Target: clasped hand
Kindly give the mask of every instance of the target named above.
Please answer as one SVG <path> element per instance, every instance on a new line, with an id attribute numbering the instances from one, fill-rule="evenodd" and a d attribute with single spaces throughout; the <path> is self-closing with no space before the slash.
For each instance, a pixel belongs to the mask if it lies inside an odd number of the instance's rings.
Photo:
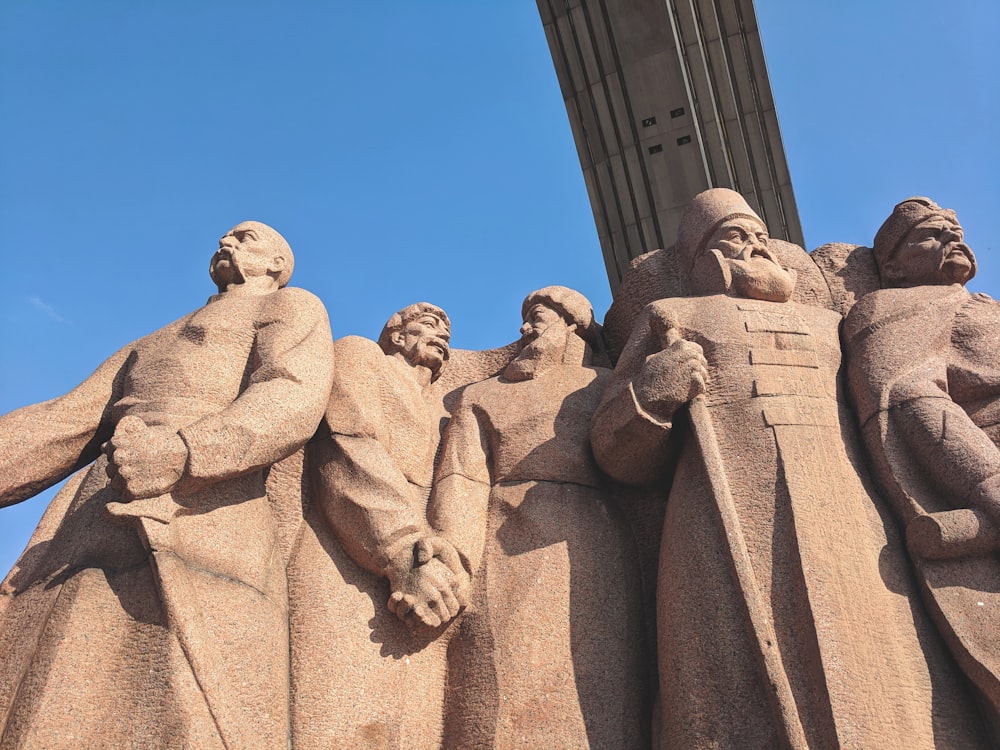
<path id="1" fill-rule="evenodd" d="M 392 593 L 388 602 L 388 608 L 413 629 L 421 624 L 431 628 L 436 628 L 454 618 L 468 602 L 470 579 L 457 552 L 451 544 L 442 538 L 434 536 L 420 540 L 412 551 L 408 549 L 398 562 L 390 567 L 389 576 Z"/>

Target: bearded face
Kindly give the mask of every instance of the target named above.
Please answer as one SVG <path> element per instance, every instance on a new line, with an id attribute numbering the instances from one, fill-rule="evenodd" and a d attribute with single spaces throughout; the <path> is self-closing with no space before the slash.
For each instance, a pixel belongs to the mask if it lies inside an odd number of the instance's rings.
<path id="1" fill-rule="evenodd" d="M 706 249 L 695 264 L 692 281 L 697 291 L 704 293 L 729 293 L 742 297 L 779 302 L 790 300 L 795 283 L 795 275 L 783 268 L 768 247 L 768 234 L 765 226 L 759 221 L 746 217 L 733 217 L 722 222 L 706 245 Z"/>
<path id="2" fill-rule="evenodd" d="M 558 312 L 542 304 L 536 304 L 528 311 L 521 329 L 522 335 L 517 356 L 504 370 L 504 378 L 519 381 L 533 377 L 540 367 L 547 366 L 554 362 L 561 362 L 567 347 L 568 339 L 572 332 L 569 326 Z"/>
<path id="3" fill-rule="evenodd" d="M 450 333 L 447 325 L 438 317 L 428 312 L 408 321 L 398 330 L 392 334 L 392 340 L 398 351 L 412 366 L 422 366 L 428 368 L 436 376 L 449 358 L 449 349 Z"/>

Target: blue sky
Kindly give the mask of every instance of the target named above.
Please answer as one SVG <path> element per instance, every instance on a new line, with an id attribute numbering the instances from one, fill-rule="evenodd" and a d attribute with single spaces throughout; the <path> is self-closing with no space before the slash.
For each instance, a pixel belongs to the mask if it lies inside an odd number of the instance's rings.
<path id="1" fill-rule="evenodd" d="M 206 267 L 219 237 L 239 220 L 259 219 L 280 229 L 297 253 L 294 283 L 318 294 L 329 310 L 334 334 L 375 336 L 393 310 L 419 299 L 442 305 L 454 319 L 453 345 L 474 349 L 502 345 L 518 335 L 520 299 L 530 290 L 557 282 L 585 292 L 601 316 L 611 302 L 607 279 L 568 122 L 535 4 L 532 0 L 350 3 L 173 0 L 169 2 L 8 0 L 0 5 L 0 227 L 0 313 L 5 339 L 0 354 L 0 413 L 61 394 L 79 382 L 116 349 L 198 307 L 213 290 Z M 757 0 L 756 7 L 796 197 L 809 249 L 830 241 L 868 242 L 896 201 L 923 193 L 958 211 L 982 270 L 970 287 L 1000 297 L 1000 248 L 990 226 L 1000 199 L 999 97 L 995 54 L 1000 5 L 991 0 L 956 0 L 945 9 L 933 2 Z M 0 573 L 11 566 L 52 494 L 0 511 Z"/>

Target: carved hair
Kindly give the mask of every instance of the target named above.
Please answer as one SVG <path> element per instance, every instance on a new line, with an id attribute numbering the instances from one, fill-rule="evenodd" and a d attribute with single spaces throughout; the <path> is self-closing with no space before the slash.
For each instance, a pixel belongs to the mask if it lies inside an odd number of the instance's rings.
<path id="1" fill-rule="evenodd" d="M 398 350 L 391 337 L 393 333 L 400 330 L 408 323 L 424 315 L 431 315 L 439 319 L 444 325 L 450 336 L 451 328 L 451 323 L 445 311 L 441 308 L 426 302 L 419 302 L 408 306 L 393 314 L 386 323 L 378 339 L 378 345 L 389 356 Z"/>

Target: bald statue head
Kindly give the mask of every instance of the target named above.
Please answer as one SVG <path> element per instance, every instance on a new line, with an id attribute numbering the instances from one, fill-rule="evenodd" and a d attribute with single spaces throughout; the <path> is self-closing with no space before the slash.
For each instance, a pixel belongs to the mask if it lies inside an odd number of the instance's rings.
<path id="1" fill-rule="evenodd" d="M 899 203 L 877 232 L 873 244 L 873 251 L 883 287 L 910 287 L 928 285 L 964 284 L 976 274 L 977 266 L 973 252 L 964 242 L 964 233 L 954 211 L 942 208 L 929 198 L 913 197 Z"/>
<path id="2" fill-rule="evenodd" d="M 782 267 L 768 245 L 769 238 L 766 225 L 740 193 L 724 188 L 715 188 L 703 192 L 694 197 L 682 216 L 676 247 L 680 267 L 687 275 L 692 290 L 701 294 L 730 293 L 738 296 L 782 302 L 789 300 L 795 285 L 795 275 Z"/>
<path id="3" fill-rule="evenodd" d="M 248 283 L 263 292 L 272 291 L 284 287 L 291 278 L 294 262 L 292 250 L 282 235 L 268 225 L 254 221 L 245 221 L 235 226 L 219 240 L 219 248 L 213 256 L 210 265 L 210 275 L 221 293 Z"/>

